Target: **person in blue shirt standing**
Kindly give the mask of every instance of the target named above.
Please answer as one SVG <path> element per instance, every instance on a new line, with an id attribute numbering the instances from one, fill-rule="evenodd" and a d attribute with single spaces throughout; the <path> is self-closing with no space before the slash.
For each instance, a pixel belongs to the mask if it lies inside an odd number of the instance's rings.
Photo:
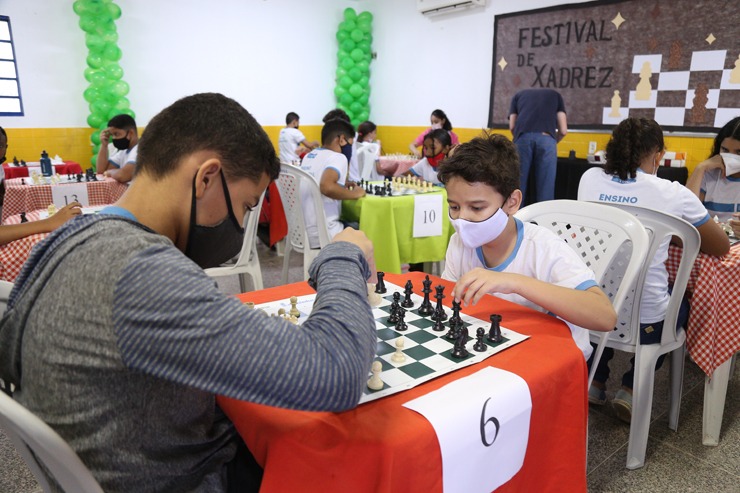
<path id="1" fill-rule="evenodd" d="M 563 98 L 557 91 L 550 89 L 527 89 L 517 92 L 512 100 L 509 113 L 509 127 L 520 156 L 520 188 L 525 200 L 530 171 L 533 170 L 536 183 L 536 202 L 554 199 L 555 180 L 557 163 L 557 144 L 567 133 L 567 120 Z"/>

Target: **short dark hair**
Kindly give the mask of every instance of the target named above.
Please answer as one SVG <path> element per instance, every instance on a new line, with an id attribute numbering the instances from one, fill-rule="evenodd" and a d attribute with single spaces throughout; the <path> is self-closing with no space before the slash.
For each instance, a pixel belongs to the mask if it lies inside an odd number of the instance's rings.
<path id="1" fill-rule="evenodd" d="M 294 112 L 289 112 L 286 116 L 286 125 L 292 124 L 291 123 L 296 120 L 299 120 L 300 118 L 298 114 Z"/>
<path id="2" fill-rule="evenodd" d="M 364 142 L 364 137 L 378 128 L 372 121 L 366 121 L 359 124 L 357 130 L 358 135 L 358 139 L 360 142 Z"/>
<path id="3" fill-rule="evenodd" d="M 6 137 L 6 141 L 7 140 L 7 136 L 6 131 L 2 128 L 4 127 L 0 127 L 0 134 L 1 134 Z"/>
<path id="4" fill-rule="evenodd" d="M 631 117 L 621 121 L 613 131 L 612 136 L 606 146 L 606 156 L 605 173 L 616 176 L 623 180 L 636 177 L 636 171 L 643 159 L 649 154 L 662 151 L 665 147 L 662 129 L 653 119 Z"/>
<path id="5" fill-rule="evenodd" d="M 710 156 L 711 157 L 720 153 L 722 141 L 727 138 L 731 138 L 740 141 L 740 115 L 731 120 L 722 127 L 715 138 Z"/>
<path id="6" fill-rule="evenodd" d="M 345 121 L 350 122 L 350 119 L 347 113 L 343 110 L 339 108 L 335 108 L 327 113 L 322 119 L 323 123 L 327 123 L 330 120 L 336 119 L 340 119 Z"/>
<path id="7" fill-rule="evenodd" d="M 329 145 L 338 135 L 343 135 L 348 139 L 353 138 L 355 133 L 354 128 L 349 122 L 342 119 L 337 118 L 325 122 L 321 133 L 322 145 Z"/>
<path id="8" fill-rule="evenodd" d="M 444 121 L 442 128 L 448 131 L 452 131 L 453 128 L 449 119 L 443 110 L 439 109 L 435 109 L 432 113 L 431 115 L 434 116 L 439 119 L 443 119 Z"/>
<path id="9" fill-rule="evenodd" d="M 452 144 L 451 137 L 448 131 L 444 129 L 433 129 L 425 135 L 424 140 L 431 139 L 439 141 L 442 146 L 451 146 Z"/>
<path id="10" fill-rule="evenodd" d="M 107 126 L 119 129 L 126 130 L 132 129 L 136 130 L 137 128 L 134 118 L 127 114 L 120 114 L 115 116 L 109 120 Z"/>
<path id="11" fill-rule="evenodd" d="M 279 176 L 280 166 L 273 146 L 267 134 L 247 110 L 234 100 L 221 94 L 211 93 L 201 93 L 182 98 L 163 110 L 152 119 L 146 127 L 138 146 L 136 173 L 145 172 L 156 178 L 162 178 L 175 170 L 184 158 L 198 151 L 207 150 L 215 152 L 220 156 L 226 178 L 249 178 L 257 183 L 265 172 L 273 181 Z"/>
<path id="12" fill-rule="evenodd" d="M 502 135 L 484 133 L 482 137 L 477 137 L 466 143 L 459 145 L 453 154 L 445 159 L 438 168 L 438 178 L 443 184 L 447 184 L 452 177 L 459 177 L 469 183 L 484 183 L 490 186 L 503 196 L 508 198 L 520 185 L 519 156 L 515 145 L 509 139 Z"/>

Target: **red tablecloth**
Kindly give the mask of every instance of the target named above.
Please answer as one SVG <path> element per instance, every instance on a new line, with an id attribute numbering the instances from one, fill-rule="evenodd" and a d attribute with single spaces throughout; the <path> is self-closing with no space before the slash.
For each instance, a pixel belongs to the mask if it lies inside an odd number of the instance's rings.
<path id="1" fill-rule="evenodd" d="M 698 366 L 710 377 L 717 368 L 740 350 L 740 296 L 738 292 L 738 282 L 740 278 L 740 242 L 731 247 L 730 252 L 721 258 L 700 253 L 693 268 L 686 291 L 691 293 L 689 318 L 686 343 L 689 353 Z M 675 276 L 680 259 L 680 247 L 671 245 L 666 263 L 671 282 Z"/>
<path id="2" fill-rule="evenodd" d="M 21 178 L 29 176 L 29 168 L 38 170 L 40 173 L 40 168 L 39 163 L 27 163 L 29 166 L 14 166 L 6 162 L 3 166 L 5 174 L 5 179 Z M 70 161 L 64 161 L 64 164 L 55 164 L 54 167 L 57 174 L 64 175 L 82 173 L 82 169 L 78 162 Z"/>
<path id="3" fill-rule="evenodd" d="M 17 178 L 5 181 L 6 192 L 2 209 L 2 221 L 12 215 L 47 208 L 52 202 L 52 196 L 51 185 L 21 185 L 21 179 Z M 112 204 L 119 199 L 127 189 L 128 185 L 120 183 L 114 179 L 99 177 L 99 181 L 93 182 L 85 182 L 88 190 L 89 206 Z"/>
<path id="4" fill-rule="evenodd" d="M 574 342 L 566 325 L 555 318 L 487 295 L 478 305 L 462 309 L 464 313 L 484 319 L 494 312 L 503 314 L 503 326 L 532 337 L 476 365 L 458 370 L 409 390 L 361 405 L 353 410 L 341 413 L 291 411 L 219 397 L 218 402 L 234 423 L 258 462 L 265 468 L 261 493 L 280 492 L 417 492 L 430 493 L 442 491 L 442 473 L 441 454 L 434 430 L 427 420 L 402 404 L 490 365 L 518 374 L 527 382 L 532 396 L 532 408 L 529 442 L 523 466 L 515 476 L 498 490 L 507 492 L 586 491 L 586 449 L 587 409 L 586 388 L 587 372 L 583 355 Z M 241 299 L 260 303 L 313 292 L 305 282 L 240 295 Z M 407 275 L 386 275 L 388 281 L 402 286 L 408 278 L 421 287 L 422 273 L 412 273 Z M 444 283 L 449 293 L 453 284 L 435 277 L 434 283 Z"/>
<path id="5" fill-rule="evenodd" d="M 34 246 L 48 236 L 49 233 L 42 233 L 38 234 L 34 234 L 0 246 L 0 280 L 14 282 Z M 21 220 L 20 215 L 14 215 L 7 218 L 4 224 L 20 224 Z M 27 221 L 34 221 L 39 220 L 39 216 L 38 211 L 33 211 L 26 214 Z"/>
<path id="6" fill-rule="evenodd" d="M 408 172 L 411 167 L 419 161 L 418 159 L 411 156 L 405 157 L 399 157 L 390 155 L 392 156 L 381 156 L 379 159 L 379 165 L 382 171 L 383 170 L 395 169 L 394 176 L 400 176 Z"/>

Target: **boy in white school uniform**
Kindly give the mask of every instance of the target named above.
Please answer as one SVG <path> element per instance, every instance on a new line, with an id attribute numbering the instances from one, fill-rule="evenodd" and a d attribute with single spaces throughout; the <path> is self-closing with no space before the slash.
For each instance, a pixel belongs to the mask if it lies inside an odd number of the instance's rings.
<path id="1" fill-rule="evenodd" d="M 346 187 L 348 170 L 348 162 L 346 157 L 341 151 L 342 146 L 351 144 L 355 132 L 350 122 L 339 119 L 334 119 L 326 122 L 322 130 L 322 146 L 308 153 L 303 159 L 301 168 L 313 176 L 319 185 L 322 196 L 330 238 L 343 230 L 345 226 L 339 219 L 341 212 L 341 201 L 360 198 L 365 195 L 364 189 L 358 186 L 351 189 Z M 309 242 L 311 248 L 319 248 L 319 241 L 316 217 L 316 212 L 307 190 L 302 186 L 301 193 L 304 215 Z"/>
<path id="2" fill-rule="evenodd" d="M 318 142 L 314 141 L 308 141 L 304 135 L 299 129 L 300 122 L 298 114 L 291 112 L 286 115 L 286 127 L 280 130 L 278 141 L 279 153 L 279 158 L 282 163 L 292 164 L 299 160 L 297 150 L 300 145 L 309 150 L 311 150 L 319 146 Z"/>
<path id="3" fill-rule="evenodd" d="M 135 121 L 130 115 L 121 114 L 112 118 L 108 123 L 108 127 L 100 133 L 101 143 L 97 158 L 96 157 L 97 172 L 105 176 L 110 177 L 122 183 L 127 183 L 131 181 L 135 172 L 138 144 L 138 133 Z M 109 144 L 114 148 L 109 150 Z"/>
<path id="4" fill-rule="evenodd" d="M 522 196 L 519 186 L 519 161 L 515 145 L 501 134 L 478 138 L 461 145 L 440 165 L 438 176 L 446 188 L 451 221 L 456 230 L 449 243 L 443 278 L 457 282 L 453 292 L 454 298 L 467 304 L 476 303 L 487 293 L 544 312 L 550 313 L 567 322 L 575 342 L 587 360 L 592 352 L 587 330 L 611 331 L 616 323 L 616 315 L 608 298 L 597 285 L 594 274 L 568 245 L 548 229 L 529 223 L 523 223 L 512 216 L 520 207 Z"/>

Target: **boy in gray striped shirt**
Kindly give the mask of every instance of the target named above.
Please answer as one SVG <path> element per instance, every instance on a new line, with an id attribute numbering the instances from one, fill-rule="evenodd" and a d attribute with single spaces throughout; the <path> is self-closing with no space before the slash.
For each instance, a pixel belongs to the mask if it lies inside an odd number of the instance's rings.
<path id="1" fill-rule="evenodd" d="M 317 291 L 313 313 L 298 330 L 287 322 L 244 307 L 237 299 L 223 295 L 201 268 L 219 264 L 237 253 L 242 243 L 242 219 L 280 169 L 270 139 L 249 113 L 236 102 L 219 94 L 200 94 L 180 99 L 153 118 L 140 140 L 136 179 L 118 203 L 98 215 L 80 217 L 56 231 L 34 250 L 16 283 L 0 326 L 0 379 L 16 385 L 15 398 L 55 429 L 73 448 L 106 491 L 223 491 L 248 488 L 233 481 L 232 470 L 244 469 L 249 457 L 234 456 L 242 443 L 233 426 L 215 404 L 215 394 L 291 409 L 341 411 L 357 405 L 376 348 L 375 325 L 367 299 L 368 259 L 372 259 L 372 245 L 362 233 L 345 229 L 317 258 L 309 270 Z"/>

